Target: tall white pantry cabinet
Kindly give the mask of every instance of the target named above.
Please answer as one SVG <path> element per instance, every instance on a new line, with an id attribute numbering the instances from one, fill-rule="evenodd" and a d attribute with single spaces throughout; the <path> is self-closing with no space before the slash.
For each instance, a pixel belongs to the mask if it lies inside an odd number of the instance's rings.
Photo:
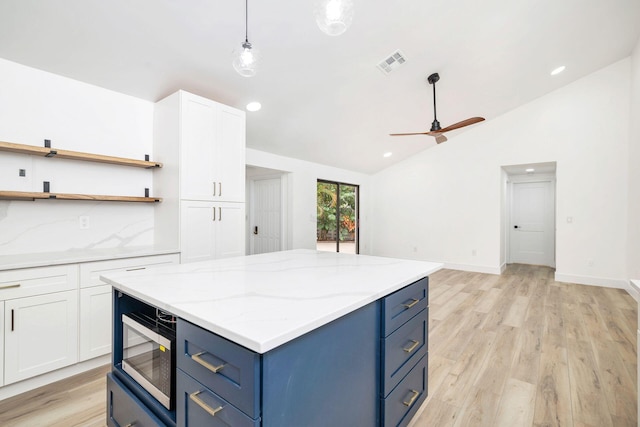
<path id="1" fill-rule="evenodd" d="M 163 202 L 155 207 L 155 245 L 180 248 L 181 263 L 245 255 L 245 112 L 184 91 L 179 91 L 156 103 L 154 114 L 154 159 L 163 163 L 163 173 L 154 175 L 154 191 L 162 194 Z"/>

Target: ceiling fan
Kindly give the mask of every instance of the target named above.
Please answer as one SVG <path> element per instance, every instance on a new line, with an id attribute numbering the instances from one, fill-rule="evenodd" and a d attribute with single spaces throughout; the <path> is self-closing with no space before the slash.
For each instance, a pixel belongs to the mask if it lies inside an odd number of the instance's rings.
<path id="1" fill-rule="evenodd" d="M 426 79 L 433 87 L 434 120 L 432 123 L 430 131 L 424 132 L 410 133 L 390 134 L 390 136 L 426 135 L 434 136 L 438 144 L 439 144 L 448 140 L 444 135 L 445 132 L 457 129 L 477 123 L 486 120 L 482 117 L 473 117 L 451 125 L 444 128 L 442 128 L 436 116 L 436 93 L 435 84 L 440 78 L 438 73 L 433 73 Z"/>

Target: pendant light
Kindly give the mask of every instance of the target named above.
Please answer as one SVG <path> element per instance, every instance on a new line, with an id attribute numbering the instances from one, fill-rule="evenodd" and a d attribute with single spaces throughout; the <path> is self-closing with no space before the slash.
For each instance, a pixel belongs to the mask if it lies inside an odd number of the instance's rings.
<path id="1" fill-rule="evenodd" d="M 259 57 L 259 53 L 248 40 L 248 0 L 245 0 L 245 40 L 242 44 L 240 49 L 234 50 L 233 55 L 233 61 L 232 63 L 235 70 L 243 77 L 253 77 L 256 73 L 257 64 Z"/>
<path id="2" fill-rule="evenodd" d="M 322 31 L 328 35 L 332 36 L 336 36 L 345 32 L 350 25 L 352 21 L 354 10 L 353 0 L 316 0 L 314 7 L 314 13 L 317 24 Z"/>

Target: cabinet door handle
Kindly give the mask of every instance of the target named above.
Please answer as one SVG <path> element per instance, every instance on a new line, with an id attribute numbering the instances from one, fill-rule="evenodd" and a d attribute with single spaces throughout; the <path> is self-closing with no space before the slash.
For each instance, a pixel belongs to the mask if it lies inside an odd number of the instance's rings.
<path id="1" fill-rule="evenodd" d="M 216 209 L 215 207 L 211 208 L 213 209 L 213 220 L 215 223 L 216 219 Z"/>
<path id="2" fill-rule="evenodd" d="M 221 198 L 222 194 L 222 184 L 223 183 L 219 182 L 219 192 L 218 196 L 220 196 Z"/>
<path id="3" fill-rule="evenodd" d="M 14 329 L 14 309 L 11 309 L 11 330 L 13 333 Z"/>
<path id="4" fill-rule="evenodd" d="M 15 284 L 7 285 L 0 286 L 0 290 L 6 289 L 17 288 L 21 286 L 21 284 L 19 283 Z"/>
<path id="5" fill-rule="evenodd" d="M 415 401 L 420 394 L 421 393 L 415 390 L 411 390 L 412 394 L 412 397 L 408 400 L 410 401 L 403 401 L 403 404 L 408 407 L 410 407 Z"/>
<path id="6" fill-rule="evenodd" d="M 222 221 L 221 207 L 217 208 L 219 209 L 219 221 Z"/>
<path id="7" fill-rule="evenodd" d="M 410 347 L 404 348 L 403 349 L 405 352 L 410 353 L 420 344 L 420 342 L 415 340 L 411 340 L 413 343 Z"/>
<path id="8" fill-rule="evenodd" d="M 224 363 L 218 366 L 216 366 L 204 360 L 201 356 L 202 355 L 206 353 L 205 351 L 199 353 L 191 355 L 191 358 L 196 362 L 207 369 L 214 373 L 218 373 L 225 365 Z"/>
<path id="9" fill-rule="evenodd" d="M 416 304 L 421 300 L 413 298 L 411 303 L 409 303 L 401 304 L 407 309 L 409 309 L 416 305 Z"/>
<path id="10" fill-rule="evenodd" d="M 125 271 L 129 272 L 132 271 L 143 270 L 147 268 L 145 267 L 135 267 L 137 268 L 126 269 Z"/>
<path id="11" fill-rule="evenodd" d="M 222 410 L 223 408 L 224 407 L 220 406 L 216 408 L 212 408 L 208 405 L 198 396 L 201 392 L 202 391 L 198 391 L 191 393 L 189 396 L 190 399 L 204 410 L 212 416 L 215 416 L 218 412 Z"/>
<path id="12" fill-rule="evenodd" d="M 213 183 L 213 194 L 212 194 L 214 198 L 216 195 L 216 186 L 217 182 L 213 181 L 215 182 L 211 182 Z"/>

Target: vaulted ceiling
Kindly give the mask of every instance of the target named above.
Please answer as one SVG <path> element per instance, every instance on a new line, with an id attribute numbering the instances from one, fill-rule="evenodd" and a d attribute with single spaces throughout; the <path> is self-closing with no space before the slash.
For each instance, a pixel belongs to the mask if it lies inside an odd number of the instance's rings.
<path id="1" fill-rule="evenodd" d="M 355 15 L 350 30 L 335 38 L 321 33 L 314 21 L 311 0 L 249 1 L 249 39 L 263 56 L 257 76 L 247 79 L 236 74 L 231 65 L 231 53 L 244 39 L 244 1 L 219 0 L 0 0 L 0 57 L 154 102 L 180 88 L 240 108 L 255 100 L 262 102 L 262 111 L 247 114 L 247 143 L 248 147 L 370 174 L 436 144 L 429 136 L 389 137 L 388 133 L 427 131 L 433 118 L 431 88 L 426 81 L 427 75 L 438 71 L 438 118 L 443 126 L 474 116 L 493 118 L 629 55 L 640 37 L 640 0 L 406 0 L 398 3 L 386 0 L 355 0 Z M 375 65 L 399 48 L 408 62 L 386 76 Z M 565 64 L 565 72 L 550 77 L 550 70 Z M 449 144 L 454 144 L 457 130 L 449 134 Z M 394 153 L 387 159 L 381 155 L 389 151 Z"/>

